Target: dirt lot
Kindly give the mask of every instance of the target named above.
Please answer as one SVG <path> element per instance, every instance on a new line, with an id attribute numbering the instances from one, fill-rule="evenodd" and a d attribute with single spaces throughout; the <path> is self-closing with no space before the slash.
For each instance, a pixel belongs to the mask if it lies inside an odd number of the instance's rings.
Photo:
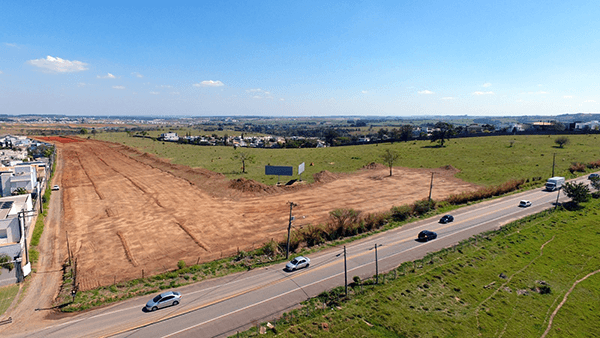
<path id="1" fill-rule="evenodd" d="M 189 265 L 233 254 L 238 250 L 248 250 L 270 239 L 283 239 L 286 234 L 289 211 L 288 201 L 298 204 L 294 209 L 295 227 L 326 222 L 329 211 L 338 208 L 352 208 L 367 213 L 386 211 L 392 207 L 427 197 L 432 170 L 436 172 L 433 191 L 433 199 L 441 199 L 452 193 L 474 190 L 476 186 L 454 178 L 455 169 L 415 169 L 395 168 L 391 178 L 388 167 L 373 165 L 354 174 L 337 175 L 326 172 L 320 174 L 320 182 L 309 185 L 294 185 L 290 187 L 269 187 L 255 182 L 242 180 L 232 181 L 217 173 L 175 165 L 120 145 L 91 140 L 52 138 L 62 155 L 59 160 L 63 169 L 61 184 L 64 212 L 62 229 L 68 231 L 69 245 L 77 260 L 81 290 L 134 278 L 157 273 L 176 268 L 177 261 L 184 259 Z"/>

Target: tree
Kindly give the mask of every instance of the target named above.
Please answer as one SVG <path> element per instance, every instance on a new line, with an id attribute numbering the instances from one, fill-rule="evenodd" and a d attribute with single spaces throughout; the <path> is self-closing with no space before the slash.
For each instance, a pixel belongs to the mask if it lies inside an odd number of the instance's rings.
<path id="1" fill-rule="evenodd" d="M 233 156 L 233 159 L 238 160 L 239 160 L 243 163 L 242 164 L 243 173 L 245 173 L 245 166 L 246 162 L 250 163 L 254 163 L 255 159 L 255 156 L 244 152 L 240 152 L 240 153 Z"/>
<path id="2" fill-rule="evenodd" d="M 399 154 L 395 151 L 388 149 L 386 149 L 382 155 L 381 156 L 381 157 L 384 162 L 384 163 L 388 165 L 390 170 L 390 176 L 392 176 L 392 168 L 394 164 L 399 158 Z"/>
<path id="3" fill-rule="evenodd" d="M 567 136 L 561 136 L 557 138 L 556 137 L 555 142 L 558 146 L 559 145 L 560 148 L 562 148 L 570 142 Z"/>
<path id="4" fill-rule="evenodd" d="M 2 255 L 0 255 L 0 267 L 3 268 L 8 269 L 9 271 L 13 271 L 11 270 L 14 269 L 14 265 L 12 262 L 12 260 L 8 255 L 4 254 Z"/>
<path id="5" fill-rule="evenodd" d="M 596 176 L 590 178 L 591 184 L 591 186 L 597 191 L 594 193 L 594 197 L 598 198 L 597 197 L 600 192 L 600 177 Z"/>
<path id="6" fill-rule="evenodd" d="M 405 142 L 409 141 L 412 137 L 413 127 L 410 125 L 403 125 L 400 127 L 399 134 L 399 138 L 400 140 Z"/>
<path id="7" fill-rule="evenodd" d="M 566 183 L 563 185 L 563 189 L 566 195 L 571 198 L 572 202 L 576 207 L 579 203 L 586 202 L 589 198 L 590 192 L 589 188 L 586 183 L 580 182 L 582 183 Z"/>
<path id="8" fill-rule="evenodd" d="M 455 135 L 455 130 L 453 125 L 449 123 L 440 121 L 434 125 L 434 129 L 431 135 L 431 142 L 438 142 L 441 148 L 442 146 L 443 148 L 445 140 L 449 140 L 451 136 Z"/>
<path id="9" fill-rule="evenodd" d="M 15 195 L 22 195 L 30 193 L 25 189 L 26 188 L 20 187 L 16 189 L 10 194 Z"/>
<path id="10" fill-rule="evenodd" d="M 88 131 L 86 128 L 81 128 L 80 133 L 80 134 L 85 135 L 89 132 Z"/>

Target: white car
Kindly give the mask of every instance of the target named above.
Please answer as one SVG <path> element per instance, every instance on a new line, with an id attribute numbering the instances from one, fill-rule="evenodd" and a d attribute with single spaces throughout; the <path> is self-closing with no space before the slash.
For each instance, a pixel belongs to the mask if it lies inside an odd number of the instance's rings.
<path id="1" fill-rule="evenodd" d="M 308 267 L 310 264 L 310 259 L 306 257 L 300 256 L 293 259 L 293 260 L 286 264 L 285 270 L 289 271 L 293 271 L 301 268 Z"/>
<path id="2" fill-rule="evenodd" d="M 54 185 L 52 188 L 52 190 L 56 191 L 60 189 L 61 188 L 57 185 Z"/>
<path id="3" fill-rule="evenodd" d="M 174 291 L 168 291 L 158 295 L 149 301 L 148 301 L 145 307 L 146 311 L 154 311 L 160 308 L 170 306 L 174 306 L 179 304 L 182 296 L 181 293 Z"/>
<path id="4" fill-rule="evenodd" d="M 532 205 L 532 203 L 530 201 L 526 200 L 521 200 L 519 204 L 519 207 L 528 207 Z"/>

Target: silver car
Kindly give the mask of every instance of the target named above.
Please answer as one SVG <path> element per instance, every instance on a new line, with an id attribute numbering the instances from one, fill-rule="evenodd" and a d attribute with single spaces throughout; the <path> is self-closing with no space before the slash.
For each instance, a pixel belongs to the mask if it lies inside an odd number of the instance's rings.
<path id="1" fill-rule="evenodd" d="M 181 293 L 173 291 L 167 291 L 158 295 L 146 303 L 145 309 L 149 311 L 154 311 L 161 308 L 173 305 L 178 305 L 180 302 L 182 296 Z"/>
<path id="2" fill-rule="evenodd" d="M 293 260 L 286 264 L 285 270 L 289 271 L 293 271 L 301 268 L 308 267 L 310 263 L 310 259 L 306 257 L 300 256 L 293 259 Z"/>

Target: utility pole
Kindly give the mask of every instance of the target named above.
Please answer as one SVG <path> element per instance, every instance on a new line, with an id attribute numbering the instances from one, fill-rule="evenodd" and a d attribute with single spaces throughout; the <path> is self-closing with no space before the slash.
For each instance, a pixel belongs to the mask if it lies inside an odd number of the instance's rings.
<path id="1" fill-rule="evenodd" d="M 558 205 L 559 198 L 561 189 L 563 187 L 559 188 L 558 187 L 557 197 L 555 205 L 555 210 L 557 209 Z"/>
<path id="2" fill-rule="evenodd" d="M 292 202 L 289 202 L 290 208 L 289 218 L 288 231 L 287 243 L 286 252 L 286 259 L 289 259 L 290 238 L 291 229 L 293 217 L 292 214 L 292 210 L 294 206 L 296 206 L 298 205 Z"/>
<path id="3" fill-rule="evenodd" d="M 345 294 L 347 298 L 348 296 L 348 288 L 347 271 L 346 253 L 346 248 L 344 245 L 344 261 L 345 279 Z"/>
<path id="4" fill-rule="evenodd" d="M 434 172 L 432 172 L 431 175 L 430 189 L 429 194 L 429 202 L 431 202 L 432 189 L 433 183 Z"/>
<path id="5" fill-rule="evenodd" d="M 379 284 L 378 267 L 378 259 L 377 244 L 375 244 L 375 252 L 376 268 L 376 284 Z"/>
<path id="6" fill-rule="evenodd" d="M 550 177 L 554 177 L 555 173 L 555 157 L 556 153 L 554 153 L 553 156 L 553 161 L 552 172 L 552 176 Z"/>

